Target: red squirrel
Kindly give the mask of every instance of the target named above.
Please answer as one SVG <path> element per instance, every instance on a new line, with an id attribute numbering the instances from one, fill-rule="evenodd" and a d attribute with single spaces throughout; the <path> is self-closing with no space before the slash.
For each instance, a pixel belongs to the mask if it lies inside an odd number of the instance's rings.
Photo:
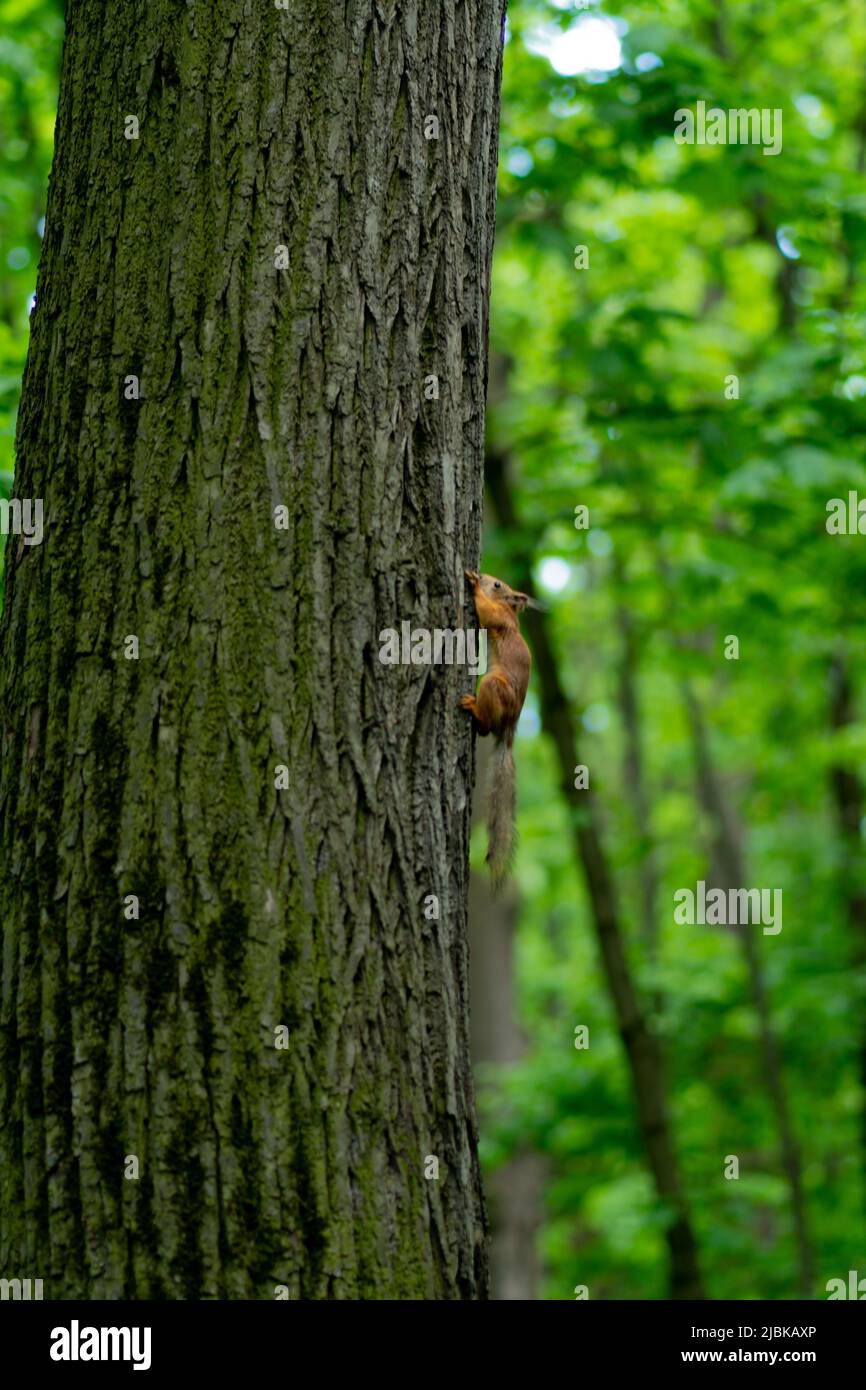
<path id="1" fill-rule="evenodd" d="M 493 732 L 496 744 L 492 760 L 488 807 L 488 844 L 487 859 L 495 889 L 500 887 L 507 873 L 514 849 L 516 800 L 515 787 L 515 768 L 512 746 L 517 724 L 527 692 L 531 666 L 530 651 L 520 634 L 517 615 L 530 601 L 528 595 L 515 591 L 499 579 L 467 570 L 465 574 L 472 588 L 479 625 L 487 631 L 489 641 L 488 670 L 482 679 L 476 695 L 463 695 L 459 705 L 471 713 L 474 726 L 481 737 Z"/>

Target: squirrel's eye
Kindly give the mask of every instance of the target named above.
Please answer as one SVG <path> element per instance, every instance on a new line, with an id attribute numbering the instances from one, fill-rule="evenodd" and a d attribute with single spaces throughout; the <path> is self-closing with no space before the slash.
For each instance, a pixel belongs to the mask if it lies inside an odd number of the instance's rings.
<path id="1" fill-rule="evenodd" d="M 501 582 L 497 580 L 494 583 L 494 588 L 498 589 L 499 588 L 501 587 Z"/>

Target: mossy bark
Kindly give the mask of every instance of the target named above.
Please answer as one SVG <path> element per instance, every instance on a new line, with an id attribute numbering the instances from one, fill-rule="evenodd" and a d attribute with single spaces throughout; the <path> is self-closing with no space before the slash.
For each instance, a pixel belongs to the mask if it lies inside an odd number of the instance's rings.
<path id="1" fill-rule="evenodd" d="M 69 4 L 55 158 L 19 426 L 16 495 L 45 500 L 43 545 L 9 544 L 0 651 L 0 927 L 0 1274 L 45 1279 L 45 1298 L 271 1298 L 279 1284 L 294 1298 L 472 1298 L 486 1295 L 483 1212 L 468 1054 L 466 927 L 471 736 L 457 700 L 472 684 L 464 668 L 381 665 L 379 633 L 405 620 L 430 629 L 474 622 L 461 575 L 479 556 L 488 295 L 504 0 L 337 4 L 335 0 L 213 0 L 179 6 L 166 0 L 74 0 Z M 424 378 L 436 375 L 440 397 L 426 400 Z M 289 768 L 289 790 L 276 789 L 276 766 Z M 424 1177 L 427 1155 L 439 1159 L 439 1179 Z M 289 1028 L 288 1050 L 274 1047 L 278 1026 Z"/>

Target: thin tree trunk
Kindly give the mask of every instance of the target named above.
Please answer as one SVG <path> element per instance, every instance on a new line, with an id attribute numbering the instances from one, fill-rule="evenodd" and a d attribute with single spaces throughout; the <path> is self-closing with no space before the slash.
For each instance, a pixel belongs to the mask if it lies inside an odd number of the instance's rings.
<path id="1" fill-rule="evenodd" d="M 753 189 L 747 201 L 748 210 L 752 213 L 755 235 L 766 244 L 776 259 L 775 291 L 779 309 L 781 327 L 786 330 L 791 340 L 795 340 L 798 323 L 798 313 L 796 297 L 799 275 L 797 262 L 785 256 L 777 238 L 778 227 L 768 207 L 768 199 L 758 184 Z M 740 65 L 738 53 L 734 52 L 728 38 L 728 17 L 724 4 L 719 4 L 707 22 L 710 45 L 716 56 L 727 69 L 732 81 L 736 80 Z"/>
<path id="2" fill-rule="evenodd" d="M 743 951 L 751 993 L 758 1019 L 761 1050 L 767 1087 L 779 1134 L 782 1166 L 789 1186 L 798 1264 L 798 1281 L 800 1296 L 813 1297 L 815 1270 L 802 1176 L 802 1157 L 790 1113 L 780 1052 L 772 1021 L 772 1012 L 754 927 L 741 923 L 734 926 Z M 689 681 L 683 681 L 683 690 L 693 741 L 697 795 L 712 828 L 712 885 L 726 892 L 747 886 L 747 872 L 740 829 L 713 762 L 703 713 Z"/>
<path id="3" fill-rule="evenodd" d="M 858 774 L 851 768 L 838 764 L 831 769 L 831 784 L 842 851 L 840 880 L 850 932 L 852 965 L 860 982 L 866 975 L 866 875 L 862 829 L 864 810 L 862 786 Z M 835 734 L 844 731 L 855 720 L 854 695 L 846 653 L 840 649 L 832 660 L 830 672 L 830 724 Z M 861 1128 L 864 1157 L 866 1159 L 866 1015 L 861 992 L 858 1014 L 858 1068 L 861 1085 Z"/>
<path id="4" fill-rule="evenodd" d="M 519 915 L 519 901 L 514 889 L 493 896 L 488 874 L 471 873 L 469 905 L 471 1032 L 472 1059 L 476 1068 L 493 1063 L 500 1071 L 520 1061 L 526 1045 L 517 1018 L 517 987 L 515 975 L 514 941 Z M 540 1222 L 544 1163 L 540 1155 L 531 1150 L 520 1150 L 487 1178 L 486 1189 L 490 1212 L 490 1266 L 491 1298 L 506 1301 L 530 1301 L 538 1299 L 539 1263 L 536 1246 Z M 485 785 L 490 739 L 480 742 L 478 758 L 478 783 Z M 476 797 L 475 816 L 484 806 L 483 796 Z"/>
<path id="5" fill-rule="evenodd" d="M 381 664 L 383 628 L 460 626 L 470 609 L 461 572 L 479 556 L 487 313 L 504 2 L 444 0 L 432 5 L 215 3 L 207 6 L 79 0 L 69 6 L 53 173 L 19 430 L 16 496 L 45 499 L 44 544 L 10 543 L 0 650 L 0 924 L 0 1270 L 43 1278 L 46 1298 L 272 1298 L 279 1284 L 294 1298 L 474 1298 L 486 1294 L 486 1263 L 468 1041 L 466 915 L 472 736 L 457 703 L 470 681 L 460 668 Z"/>
<path id="6" fill-rule="evenodd" d="M 656 904 L 658 877 L 650 823 L 650 804 L 646 783 L 641 735 L 641 721 L 638 691 L 638 657 L 633 617 L 622 597 L 623 576 L 621 563 L 618 559 L 615 563 L 616 586 L 620 596 L 617 602 L 617 621 L 621 640 L 618 679 L 618 700 L 625 736 L 625 753 L 623 763 L 623 781 L 631 808 L 641 854 L 638 877 L 642 934 L 649 960 L 654 961 L 657 953 L 658 927 Z"/>
<path id="7" fill-rule="evenodd" d="M 593 790 L 574 791 L 574 768 L 581 763 L 575 733 L 576 721 L 560 682 L 556 662 L 545 619 L 539 611 L 527 610 L 525 617 L 541 692 L 541 723 L 556 748 L 566 803 L 572 808 L 571 822 L 576 858 L 582 867 L 604 970 L 626 1053 L 639 1125 L 658 1197 L 668 1206 L 672 1217 L 666 1231 L 670 1260 L 670 1286 L 672 1298 L 703 1298 L 694 1231 L 679 1174 L 666 1103 L 666 1090 L 660 1048 L 647 1023 L 631 973 L 611 875 L 600 831 L 598 810 Z M 525 590 L 531 586 L 529 556 L 519 539 L 519 524 L 514 510 L 502 459 L 488 455 L 486 478 L 500 524 L 513 540 L 512 558 L 515 569 L 507 578 L 512 585 Z"/>

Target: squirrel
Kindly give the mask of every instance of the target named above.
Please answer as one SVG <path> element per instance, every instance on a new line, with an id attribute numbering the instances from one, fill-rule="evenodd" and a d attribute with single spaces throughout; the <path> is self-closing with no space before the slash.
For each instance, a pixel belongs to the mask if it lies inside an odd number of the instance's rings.
<path id="1" fill-rule="evenodd" d="M 533 602 L 528 595 L 514 590 L 495 577 L 466 570 L 465 575 L 472 588 L 479 625 L 488 632 L 490 647 L 488 668 L 475 695 L 462 696 L 459 704 L 471 714 L 475 729 L 481 737 L 492 732 L 496 740 L 491 769 L 488 806 L 488 843 L 487 860 L 496 891 L 502 886 L 513 854 L 515 839 L 515 768 L 512 746 L 516 728 L 526 696 L 531 668 L 530 650 L 520 634 L 517 614 Z"/>

